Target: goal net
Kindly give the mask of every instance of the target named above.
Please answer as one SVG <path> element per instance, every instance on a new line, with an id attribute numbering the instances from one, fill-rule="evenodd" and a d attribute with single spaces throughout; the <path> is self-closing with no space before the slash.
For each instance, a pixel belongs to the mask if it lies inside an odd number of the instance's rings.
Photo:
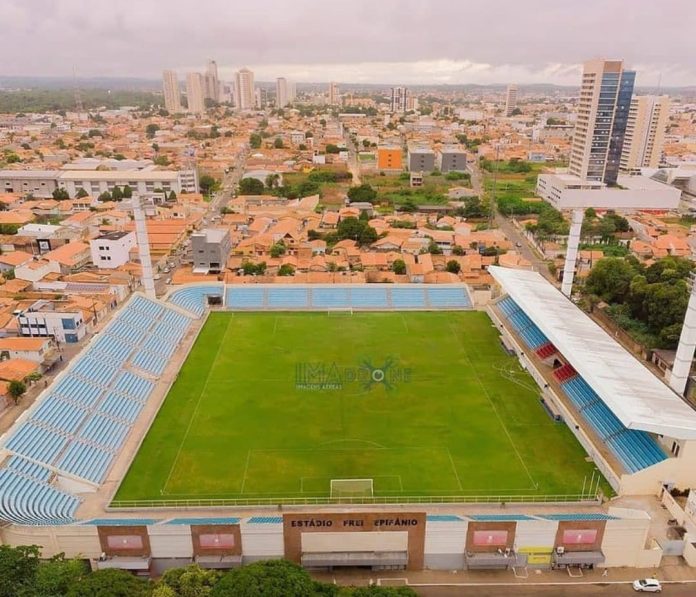
<path id="1" fill-rule="evenodd" d="M 346 308 L 332 308 L 327 310 L 327 314 L 329 317 L 336 316 L 353 316 L 353 310 L 350 306 Z"/>
<path id="2" fill-rule="evenodd" d="M 331 498 L 350 498 L 373 497 L 373 479 L 332 479 L 330 482 L 331 494 Z"/>

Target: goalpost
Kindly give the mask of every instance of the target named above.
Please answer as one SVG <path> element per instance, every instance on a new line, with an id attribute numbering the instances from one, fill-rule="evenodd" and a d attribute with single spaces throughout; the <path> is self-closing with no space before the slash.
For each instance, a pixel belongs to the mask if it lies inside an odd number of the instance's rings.
<path id="1" fill-rule="evenodd" d="M 343 308 L 337 307 L 339 308 L 331 308 L 327 310 L 327 314 L 329 317 L 334 316 L 353 316 L 353 307 L 347 307 Z"/>
<path id="2" fill-rule="evenodd" d="M 335 499 L 348 498 L 356 498 L 373 497 L 373 479 L 331 479 L 330 484 L 330 496 Z"/>

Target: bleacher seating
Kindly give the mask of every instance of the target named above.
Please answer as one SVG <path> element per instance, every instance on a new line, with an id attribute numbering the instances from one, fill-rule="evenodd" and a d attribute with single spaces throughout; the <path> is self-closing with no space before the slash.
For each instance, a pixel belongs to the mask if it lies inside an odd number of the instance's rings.
<path id="1" fill-rule="evenodd" d="M 646 432 L 627 429 L 581 376 L 576 376 L 561 383 L 562 388 L 578 411 L 580 415 L 597 434 L 628 472 L 633 473 L 664 460 L 667 456 L 654 438 Z"/>
<path id="2" fill-rule="evenodd" d="M 41 464 L 51 467 L 59 474 L 72 475 L 97 484 L 103 481 L 112 462 L 155 386 L 155 382 L 147 377 L 161 374 L 191 323 L 191 318 L 173 308 L 137 294 L 92 341 L 87 348 L 50 388 L 32 410 L 26 420 L 12 431 L 4 446 L 16 459 L 23 455 L 31 465 L 53 473 Z M 44 506 L 48 521 L 62 519 L 69 520 L 68 511 L 80 502 L 73 496 L 59 492 L 60 501 L 55 495 L 53 487 L 41 487 L 38 479 L 35 489 L 36 499 L 43 495 L 61 503 L 63 509 L 53 510 L 51 504 L 27 504 L 27 512 L 41 513 Z M 26 474 L 28 469 L 15 470 L 15 460 L 7 459 L 6 470 L 0 467 L 0 473 L 9 479 Z M 3 496 L 13 494 L 2 491 L 0 486 L 0 519 L 17 520 L 18 512 L 3 507 Z M 137 374 L 131 367 L 139 367 L 145 374 Z M 33 494 L 22 493 L 30 499 Z"/>
<path id="3" fill-rule="evenodd" d="M 0 518 L 19 524 L 30 525 L 52 525 L 69 524 L 75 521 L 75 514 L 80 502 L 80 498 L 51 486 L 50 481 L 53 474 L 51 470 L 38 464 L 17 456 L 11 456 L 4 461 L 4 466 L 0 470 Z"/>
<path id="4" fill-rule="evenodd" d="M 174 291 L 168 298 L 169 302 L 182 308 L 199 317 L 204 313 L 208 296 L 213 295 L 222 295 L 223 291 L 222 285 L 217 286 L 213 285 L 202 285 L 200 286 L 189 286 Z"/>
<path id="5" fill-rule="evenodd" d="M 227 289 L 226 305 L 230 308 L 235 309 L 259 309 L 265 306 L 265 290 L 263 287 L 249 286 L 235 286 Z"/>
<path id="6" fill-rule="evenodd" d="M 351 306 L 354 308 L 366 308 L 385 309 L 389 306 L 387 295 L 387 289 L 382 287 L 358 286 L 350 289 L 351 295 Z"/>
<path id="7" fill-rule="evenodd" d="M 556 347 L 550 342 L 548 342 L 540 347 L 535 351 L 538 357 L 542 359 L 545 359 L 557 353 Z"/>
<path id="8" fill-rule="evenodd" d="M 391 291 L 391 300 L 393 307 L 398 309 L 409 308 L 425 309 L 427 307 L 425 290 L 422 286 L 414 288 L 415 287 L 403 287 L 395 286 Z"/>
<path id="9" fill-rule="evenodd" d="M 308 289 L 300 287 L 278 287 L 267 289 L 267 301 L 268 307 L 273 308 L 303 309 L 309 307 Z"/>
<path id="10" fill-rule="evenodd" d="M 508 296 L 497 303 L 498 307 L 507 320 L 529 348 L 536 350 L 542 346 L 549 343 L 548 339 L 521 308 Z"/>
<path id="11" fill-rule="evenodd" d="M 336 288 L 327 288 L 319 287 L 312 289 L 312 306 L 320 309 L 343 308 L 347 308 L 351 307 L 350 294 L 350 289 L 338 287 Z"/>
<path id="12" fill-rule="evenodd" d="M 572 378 L 578 374 L 573 367 L 569 363 L 565 363 L 553 371 L 554 376 L 559 382 L 563 382 Z"/>
<path id="13" fill-rule="evenodd" d="M 464 287 L 448 287 L 428 286 L 426 289 L 430 306 L 444 308 L 471 308 L 471 302 L 467 293 Z"/>

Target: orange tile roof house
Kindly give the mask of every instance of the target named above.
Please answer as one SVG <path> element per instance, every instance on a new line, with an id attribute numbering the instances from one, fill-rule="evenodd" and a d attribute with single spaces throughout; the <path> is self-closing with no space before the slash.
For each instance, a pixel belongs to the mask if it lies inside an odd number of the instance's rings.
<path id="1" fill-rule="evenodd" d="M 42 363 L 50 353 L 53 347 L 53 342 L 51 338 L 43 337 L 9 337 L 7 338 L 0 338 L 0 359 L 5 358 L 18 358 L 32 361 L 38 363 Z"/>
<path id="2" fill-rule="evenodd" d="M 81 242 L 70 242 L 44 254 L 43 258 L 50 262 L 57 262 L 60 266 L 61 273 L 67 274 L 74 272 L 91 263 L 91 256 L 89 244 Z"/>
<path id="3" fill-rule="evenodd" d="M 33 260 L 34 255 L 21 251 L 14 251 L 0 254 L 0 272 L 12 270 Z"/>
<path id="4" fill-rule="evenodd" d="M 40 367 L 38 363 L 30 360 L 19 358 L 12 358 L 7 360 L 0 362 L 0 380 L 10 381 L 15 380 L 19 380 L 20 381 L 33 374 L 40 372 Z"/>

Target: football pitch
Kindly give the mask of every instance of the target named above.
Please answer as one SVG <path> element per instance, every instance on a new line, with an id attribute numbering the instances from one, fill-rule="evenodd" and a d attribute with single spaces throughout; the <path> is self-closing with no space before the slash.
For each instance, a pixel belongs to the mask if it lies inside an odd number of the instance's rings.
<path id="1" fill-rule="evenodd" d="M 479 496 L 579 494 L 595 468 L 564 423 L 554 422 L 539 403 L 539 390 L 529 375 L 501 347 L 496 329 L 485 312 L 317 313 L 211 313 L 115 496 L 115 500 L 260 499 L 329 497 L 332 479 L 372 479 L 374 496 Z"/>

